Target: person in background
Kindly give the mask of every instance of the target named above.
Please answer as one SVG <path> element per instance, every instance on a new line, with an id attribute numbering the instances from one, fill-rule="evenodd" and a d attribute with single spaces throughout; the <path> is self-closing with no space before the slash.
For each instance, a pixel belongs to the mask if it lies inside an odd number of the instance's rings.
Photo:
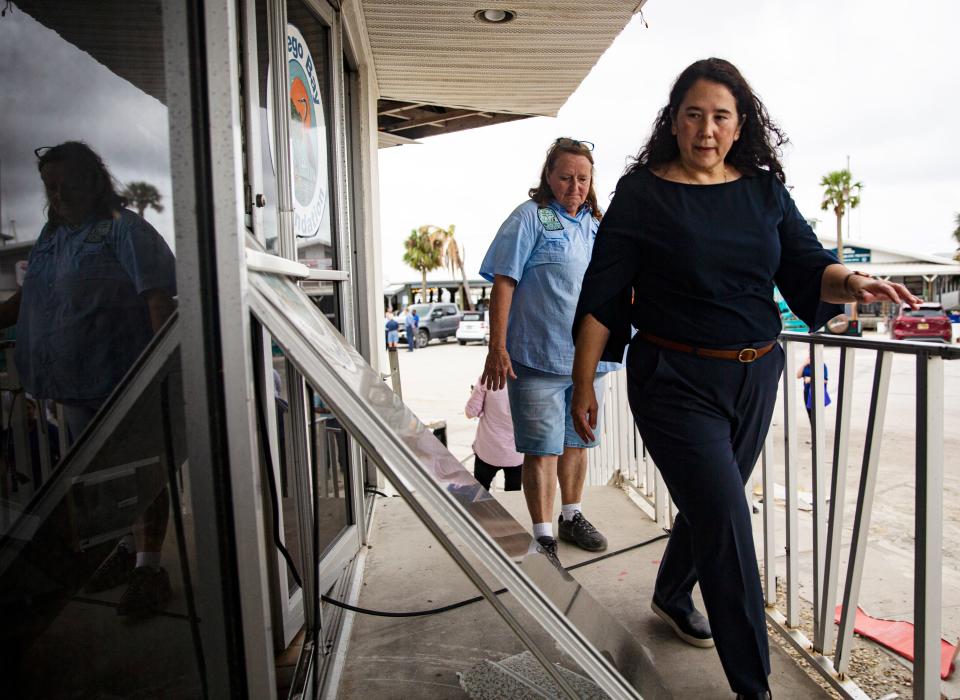
<path id="1" fill-rule="evenodd" d="M 498 471 L 504 470 L 505 491 L 520 491 L 521 487 L 523 455 L 515 450 L 513 428 L 509 402 L 505 391 L 489 391 L 483 382 L 478 379 L 465 407 L 465 413 L 468 418 L 479 418 L 475 439 L 472 446 L 475 454 L 474 467 L 474 475 L 478 482 L 489 491 L 493 480 Z"/>
<path id="2" fill-rule="evenodd" d="M 399 337 L 399 324 L 395 318 L 392 311 L 388 310 L 386 313 L 386 319 L 385 326 L 387 337 L 387 348 L 396 350 Z"/>
<path id="3" fill-rule="evenodd" d="M 679 75 L 644 147 L 620 181 L 598 233 L 592 259 L 584 278 L 573 331 L 576 342 L 572 412 L 577 431 L 585 441 L 593 437 L 598 408 L 592 382 L 599 360 L 620 358 L 628 341 L 628 397 L 637 427 L 679 510 L 657 576 L 650 607 L 684 641 L 696 647 L 716 647 L 731 690 L 743 699 L 769 698 L 770 665 L 764 601 L 744 486 L 757 460 L 772 418 L 784 353 L 777 340 L 783 324 L 772 293 L 775 282 L 792 310 L 813 330 L 839 312 L 839 302 L 918 302 L 904 287 L 850 271 L 823 247 L 789 195 L 777 149 L 786 140 L 738 69 L 726 60 L 712 58 L 694 62 Z M 695 608 L 691 589 L 698 581 L 709 618 Z"/>
<path id="4" fill-rule="evenodd" d="M 587 450 L 599 444 L 596 439 L 584 440 L 574 431 L 569 409 L 572 393 L 573 344 L 570 331 L 583 276 L 588 264 L 601 215 L 594 188 L 594 168 L 591 143 L 560 137 L 549 147 L 537 186 L 528 191 L 529 199 L 518 206 L 502 224 L 481 265 L 480 274 L 493 284 L 490 303 L 490 341 L 481 382 L 494 392 L 507 386 L 517 451 L 523 454 L 523 488 L 537 543 L 554 564 L 559 564 L 552 522 L 558 482 L 561 498 L 561 513 L 558 520 L 558 538 L 592 552 L 607 549 L 607 538 L 582 514 L 582 497 L 587 471 Z M 593 387 L 600 398 L 603 374 L 620 366 L 606 361 L 600 365 Z"/>
<path id="5" fill-rule="evenodd" d="M 23 288 L 0 306 L 0 326 L 17 325 L 15 360 L 25 392 L 37 399 L 62 403 L 69 441 L 75 443 L 117 384 L 175 309 L 176 281 L 174 256 L 164 240 L 150 224 L 126 207 L 103 160 L 85 142 L 69 141 L 54 147 L 37 149 L 38 170 L 46 192 L 48 219 L 30 253 Z M 133 524 L 133 535 L 123 538 L 86 585 L 87 592 L 97 592 L 128 582 L 117 613 L 137 617 L 155 613 L 171 595 L 168 573 L 161 566 L 161 548 L 167 525 L 170 499 L 165 489 Z"/>
<path id="6" fill-rule="evenodd" d="M 797 373 L 797 378 L 803 380 L 803 389 L 804 403 L 808 416 L 812 431 L 814 422 L 813 409 L 814 393 L 812 384 L 811 361 L 810 356 L 806 355 L 805 361 Z M 823 368 L 824 398 L 824 408 L 833 403 L 829 394 L 827 382 L 828 378 L 828 369 L 825 362 Z"/>
<path id="7" fill-rule="evenodd" d="M 406 339 L 408 346 L 408 352 L 413 352 L 415 348 L 417 330 L 419 326 L 419 318 L 415 309 L 408 307 L 404 322 Z"/>

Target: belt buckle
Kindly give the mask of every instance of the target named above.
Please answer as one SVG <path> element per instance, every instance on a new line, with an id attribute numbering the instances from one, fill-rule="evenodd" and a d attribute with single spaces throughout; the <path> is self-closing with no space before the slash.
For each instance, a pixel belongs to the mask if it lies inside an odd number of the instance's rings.
<path id="1" fill-rule="evenodd" d="M 738 361 L 742 363 L 750 363 L 756 360 L 758 355 L 757 349 L 753 348 L 745 348 L 740 350 L 737 357 Z"/>

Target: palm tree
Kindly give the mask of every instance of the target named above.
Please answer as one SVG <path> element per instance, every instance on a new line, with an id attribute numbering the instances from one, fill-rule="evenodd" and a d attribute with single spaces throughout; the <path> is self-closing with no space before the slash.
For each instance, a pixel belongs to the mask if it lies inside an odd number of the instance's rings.
<path id="1" fill-rule="evenodd" d="M 844 248 L 842 238 L 842 219 L 847 210 L 855 208 L 859 205 L 862 186 L 861 182 L 852 182 L 852 175 L 848 169 L 830 172 L 822 177 L 820 184 L 824 189 L 821 205 L 822 210 L 832 209 L 836 216 L 837 226 L 837 255 L 840 262 L 844 263 Z M 853 301 L 852 308 L 852 318 L 857 319 L 857 303 Z"/>
<path id="2" fill-rule="evenodd" d="M 139 216 L 143 217 L 145 210 L 149 207 L 159 213 L 163 211 L 163 207 L 161 204 L 162 196 L 156 187 L 147 182 L 139 181 L 135 181 L 127 184 L 122 195 L 130 204 L 136 208 Z"/>
<path id="3" fill-rule="evenodd" d="M 439 242 L 443 264 L 450 270 L 451 275 L 455 275 L 458 270 L 462 279 L 464 306 L 469 310 L 473 310 L 470 287 L 465 272 L 465 264 L 464 251 L 458 244 L 454 236 L 455 225 L 451 224 L 447 229 L 434 226 L 425 226 L 418 229 L 425 235 L 432 236 L 434 240 Z"/>
<path id="4" fill-rule="evenodd" d="M 427 298 L 426 294 L 427 286 L 426 277 L 428 272 L 439 268 L 442 263 L 442 252 L 440 242 L 437 237 L 425 231 L 426 226 L 411 230 L 410 235 L 404 243 L 405 251 L 402 259 L 407 265 L 421 272 L 422 278 L 422 285 L 421 289 L 422 301 L 426 302 Z"/>
<path id="5" fill-rule="evenodd" d="M 844 258 L 842 236 L 842 219 L 847 210 L 855 208 L 860 204 L 860 192 L 863 186 L 861 182 L 852 182 L 852 176 L 848 169 L 830 172 L 822 177 L 820 184 L 824 189 L 821 209 L 825 211 L 832 209 L 836 216 L 837 224 L 837 253 L 841 264 Z"/>

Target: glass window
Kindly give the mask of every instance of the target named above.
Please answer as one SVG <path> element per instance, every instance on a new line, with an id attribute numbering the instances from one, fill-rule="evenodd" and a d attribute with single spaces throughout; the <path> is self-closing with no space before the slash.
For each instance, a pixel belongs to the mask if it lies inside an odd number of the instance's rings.
<path id="1" fill-rule="evenodd" d="M 6 327 L 2 358 L 0 464 L 0 632 L 5 661 L 4 694 L 10 697 L 196 697 L 202 693 L 192 630 L 199 622 L 192 603 L 193 533 L 183 442 L 183 406 L 176 336 L 170 324 L 177 297 L 162 5 L 159 1 L 80 3 L 20 0 L 0 19 L 0 188 L 0 231 L 7 245 L 0 247 L 0 327 Z"/>
<path id="2" fill-rule="evenodd" d="M 332 147 L 329 30 L 301 2 L 288 2 L 288 19 L 285 48 L 289 77 L 288 125 L 293 221 L 299 259 L 310 267 L 321 269 L 338 269 L 339 263 L 332 226 L 333 196 L 331 160 Z M 277 203 L 279 198 L 276 174 L 277 163 L 273 124 L 272 92 L 274 88 L 270 73 L 265 0 L 257 0 L 259 88 L 261 104 L 260 122 L 265 203 L 263 209 L 264 231 L 268 250 L 277 251 Z"/>

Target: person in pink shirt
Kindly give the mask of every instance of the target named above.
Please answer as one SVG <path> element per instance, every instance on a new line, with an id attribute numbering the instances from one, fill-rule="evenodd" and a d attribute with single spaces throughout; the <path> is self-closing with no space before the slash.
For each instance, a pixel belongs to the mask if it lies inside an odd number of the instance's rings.
<path id="1" fill-rule="evenodd" d="M 513 427 L 508 397 L 506 391 L 488 391 L 484 383 L 478 379 L 473 387 L 471 395 L 464 409 L 468 418 L 480 418 L 473 446 L 475 455 L 474 476 L 485 489 L 490 490 L 493 478 L 500 469 L 504 469 L 505 491 L 521 491 L 521 480 L 523 456 L 515 450 Z"/>

